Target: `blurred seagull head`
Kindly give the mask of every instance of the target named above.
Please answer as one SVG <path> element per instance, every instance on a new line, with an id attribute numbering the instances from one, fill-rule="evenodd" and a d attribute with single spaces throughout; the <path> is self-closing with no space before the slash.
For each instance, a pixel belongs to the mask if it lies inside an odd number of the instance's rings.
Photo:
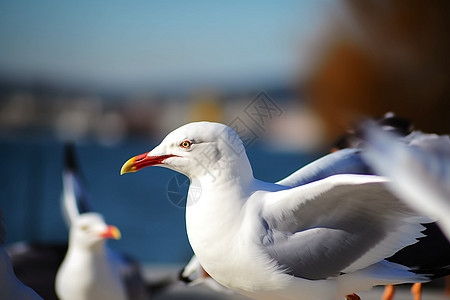
<path id="1" fill-rule="evenodd" d="M 107 225 L 101 215 L 96 213 L 86 213 L 80 215 L 70 228 L 69 247 L 79 247 L 90 248 L 100 246 L 104 244 L 104 239 L 120 239 L 121 235 L 117 227 L 111 225 Z"/>

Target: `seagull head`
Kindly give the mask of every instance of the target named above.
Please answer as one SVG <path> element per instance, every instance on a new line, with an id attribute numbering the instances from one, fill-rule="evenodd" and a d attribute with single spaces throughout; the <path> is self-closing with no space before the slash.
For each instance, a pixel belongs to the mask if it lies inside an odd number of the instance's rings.
<path id="1" fill-rule="evenodd" d="M 117 227 L 111 225 L 107 225 L 101 215 L 96 213 L 84 213 L 79 216 L 71 226 L 70 232 L 69 243 L 71 244 L 75 244 L 78 246 L 90 247 L 103 243 L 105 239 L 120 239 L 121 235 Z"/>
<path id="2" fill-rule="evenodd" d="M 240 176 L 246 174 L 253 176 L 243 144 L 239 136 L 229 127 L 223 124 L 210 122 L 193 122 L 185 125 L 169 133 L 159 145 L 152 150 L 143 154 L 134 157 L 128 160 L 122 167 L 121 174 L 137 171 L 148 166 L 161 166 L 166 167 L 181 173 L 191 178 L 198 178 L 206 175 L 217 176 L 218 172 L 223 175 Z"/>

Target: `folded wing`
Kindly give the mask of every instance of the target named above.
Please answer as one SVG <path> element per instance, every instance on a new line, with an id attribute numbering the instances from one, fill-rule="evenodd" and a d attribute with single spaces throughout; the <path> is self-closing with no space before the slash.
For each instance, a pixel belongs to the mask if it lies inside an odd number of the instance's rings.
<path id="1" fill-rule="evenodd" d="M 427 218 L 419 216 L 396 198 L 386 189 L 386 181 L 383 177 L 363 175 L 336 175 L 315 182 L 294 188 L 264 195 L 263 217 L 267 224 L 267 235 L 262 239 L 269 255 L 291 274 L 300 277 L 310 279 L 324 279 L 364 268 L 381 261 L 408 245 L 415 243 L 422 236 L 421 231 L 425 229 L 420 223 L 432 222 Z"/>

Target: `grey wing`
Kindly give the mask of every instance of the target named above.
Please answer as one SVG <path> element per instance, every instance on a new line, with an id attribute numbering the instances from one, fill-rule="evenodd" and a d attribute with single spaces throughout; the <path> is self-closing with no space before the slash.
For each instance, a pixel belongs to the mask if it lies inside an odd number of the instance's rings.
<path id="1" fill-rule="evenodd" d="M 267 200 L 263 215 L 268 228 L 263 243 L 270 257 L 289 273 L 295 276 L 310 279 L 323 279 L 367 267 L 392 255 L 405 246 L 415 243 L 418 237 L 422 237 L 424 228 L 420 223 L 430 220 L 418 216 L 389 193 L 386 189 L 383 181 L 374 176 L 352 175 L 336 175 L 319 181 L 289 190 L 273 193 Z"/>
<path id="2" fill-rule="evenodd" d="M 361 149 L 343 149 L 327 155 L 305 166 L 289 176 L 277 182 L 277 184 L 292 187 L 294 187 L 320 180 L 333 175 L 342 174 L 373 174 L 369 167 L 363 160 L 361 154 Z"/>

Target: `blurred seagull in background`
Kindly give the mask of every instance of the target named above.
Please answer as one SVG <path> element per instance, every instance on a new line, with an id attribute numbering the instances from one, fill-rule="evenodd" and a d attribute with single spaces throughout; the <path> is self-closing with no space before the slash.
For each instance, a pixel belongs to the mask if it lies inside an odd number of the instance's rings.
<path id="1" fill-rule="evenodd" d="M 345 171 L 345 165 L 351 166 L 349 173 L 356 171 L 368 174 L 386 175 L 398 168 L 409 168 L 418 162 L 402 166 L 400 156 L 389 156 L 387 151 L 378 151 L 382 149 L 387 150 L 396 147 L 403 148 L 403 151 L 415 153 L 422 152 L 428 156 L 439 153 L 441 157 L 449 156 L 448 143 L 448 137 L 444 136 L 440 137 L 434 134 L 425 134 L 419 131 L 415 131 L 413 125 L 409 120 L 395 116 L 393 112 L 388 112 L 381 119 L 366 121 L 353 126 L 343 135 L 338 139 L 332 151 L 333 152 L 348 148 L 359 148 L 354 157 L 350 157 L 345 161 L 343 169 L 341 167 L 338 171 Z M 437 235 L 428 236 L 426 243 L 431 245 L 427 248 L 432 249 L 443 245 L 441 234 Z M 382 299 L 385 300 L 391 300 L 394 298 L 395 290 L 394 286 L 386 286 Z M 414 283 L 411 289 L 414 299 L 420 299 L 421 295 L 421 283 Z M 386 172 L 381 171 L 373 164 L 383 162 Z M 429 224 L 427 231 L 437 231 L 435 224 Z M 429 197 L 422 194 L 419 201 L 426 201 Z M 441 216 L 441 223 L 449 219 Z M 387 137 L 383 139 L 374 138 L 374 134 L 380 137 Z M 400 178 L 403 181 L 411 175 L 411 172 L 408 176 Z M 408 192 L 414 190 L 408 187 Z M 434 252 L 429 252 L 431 258 Z M 377 149 L 373 146 L 377 143 Z M 382 152 L 387 156 L 381 156 Z M 404 255 L 408 260 L 408 255 Z M 430 145 L 427 141 L 431 141 Z M 424 255 L 428 254 L 424 251 Z"/>
<path id="2" fill-rule="evenodd" d="M 106 244 L 106 239 L 120 239 L 120 232 L 115 226 L 107 225 L 100 214 L 93 212 L 91 200 L 78 164 L 76 160 L 74 146 L 67 143 L 65 150 L 65 168 L 63 172 L 63 195 L 62 202 L 63 211 L 70 229 L 69 238 L 69 247 L 65 258 L 58 272 L 55 285 L 58 296 L 63 300 L 118 299 L 142 300 L 150 298 L 150 290 L 151 286 L 146 284 L 136 262 L 125 256 L 109 249 Z"/>
<path id="3" fill-rule="evenodd" d="M 0 208 L 0 298 L 5 299 L 37 300 L 42 299 L 34 290 L 27 286 L 22 283 L 16 276 L 13 270 L 11 262 L 7 253 L 3 247 L 6 235 L 6 230 L 5 228 L 2 210 Z"/>
<path id="4" fill-rule="evenodd" d="M 117 228 L 106 224 L 101 216 L 95 213 L 85 213 L 72 223 L 70 230 L 68 251 L 64 260 L 57 273 L 55 286 L 58 297 L 63 300 L 79 300 L 110 299 L 125 300 L 127 299 L 125 287 L 120 278 L 118 267 L 111 258 L 106 247 L 105 242 L 105 238 L 120 239 L 120 234 Z"/>
<path id="5" fill-rule="evenodd" d="M 354 158 L 355 149 L 339 151 L 305 167 L 308 172 L 298 171 L 277 184 L 267 183 L 255 179 L 242 142 L 237 134 L 230 128 L 222 124 L 205 122 L 189 123 L 173 131 L 153 150 L 130 159 L 123 165 L 121 173 L 134 172 L 148 166 L 163 166 L 185 174 L 191 181 L 186 208 L 186 222 L 189 241 L 200 263 L 211 276 L 221 284 L 238 292 L 256 299 L 315 299 L 358 299 L 354 292 L 369 289 L 373 286 L 411 282 L 425 282 L 436 276 L 444 276 L 450 272 L 447 267 L 450 262 L 445 255 L 450 251 L 450 246 L 447 242 L 434 259 L 438 264 L 428 265 L 428 258 L 421 255 L 415 256 L 411 263 L 399 263 L 404 257 L 401 252 L 416 253 L 425 246 L 422 242 L 426 236 L 424 224 L 433 223 L 433 219 L 415 212 L 388 191 L 386 179 L 378 176 L 347 174 L 327 176 L 329 165 L 337 155 L 350 159 Z"/>
<path id="6" fill-rule="evenodd" d="M 364 157 L 367 162 L 377 173 L 390 179 L 389 186 L 393 193 L 417 211 L 433 217 L 438 217 L 439 224 L 450 241 L 450 138 L 446 135 L 427 134 L 416 131 L 404 139 L 412 146 L 409 146 L 397 136 L 384 132 L 372 123 L 366 126 L 366 134 L 368 141 L 364 151 Z"/>

